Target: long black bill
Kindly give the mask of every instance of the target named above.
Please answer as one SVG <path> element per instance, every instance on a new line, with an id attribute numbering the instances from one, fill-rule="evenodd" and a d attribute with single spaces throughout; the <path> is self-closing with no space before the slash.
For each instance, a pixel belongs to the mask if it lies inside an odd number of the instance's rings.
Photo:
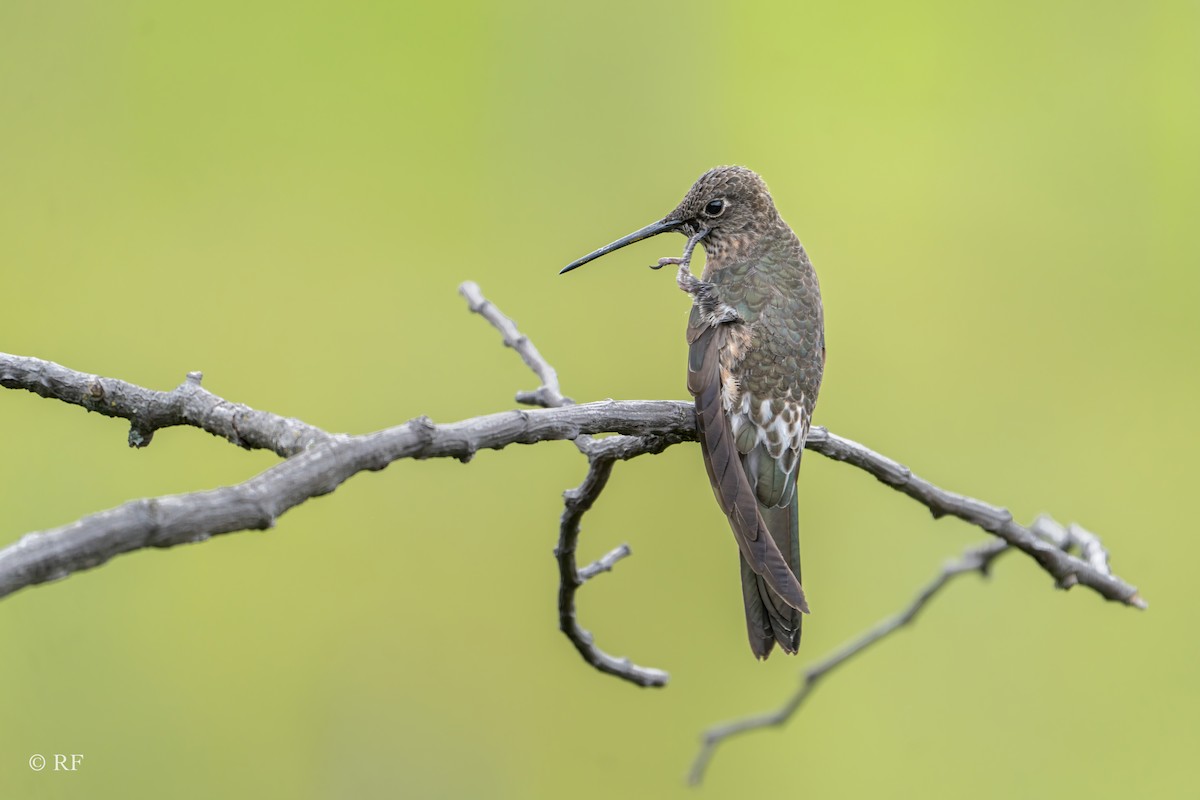
<path id="1" fill-rule="evenodd" d="M 561 270 L 559 274 L 563 274 L 616 250 L 628 245 L 654 236 L 662 233 L 680 230 L 683 224 L 680 220 L 663 219 L 638 230 L 607 245 L 569 264 Z"/>

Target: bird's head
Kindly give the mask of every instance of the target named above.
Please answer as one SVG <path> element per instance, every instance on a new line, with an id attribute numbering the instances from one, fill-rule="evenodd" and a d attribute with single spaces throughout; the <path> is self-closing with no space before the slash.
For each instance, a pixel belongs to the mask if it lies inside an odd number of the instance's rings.
<path id="1" fill-rule="evenodd" d="M 710 255 L 742 237 L 752 237 L 781 222 L 765 183 L 756 173 L 744 167 L 726 166 L 713 168 L 702 175 L 691 188 L 677 207 L 662 219 L 611 243 L 571 263 L 559 272 L 564 273 L 632 243 L 666 232 L 679 232 L 703 244 Z"/>
<path id="2" fill-rule="evenodd" d="M 765 183 L 756 173 L 744 167 L 726 166 L 712 169 L 702 175 L 687 193 L 681 204 L 664 219 L 679 222 L 684 233 L 692 235 L 706 228 L 710 231 L 706 239 L 756 232 L 764 226 L 777 220 L 778 214 Z"/>

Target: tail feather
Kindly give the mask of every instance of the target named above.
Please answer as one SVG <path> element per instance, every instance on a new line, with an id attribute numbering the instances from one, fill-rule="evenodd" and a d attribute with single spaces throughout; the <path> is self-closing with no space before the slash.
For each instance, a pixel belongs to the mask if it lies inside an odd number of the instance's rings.
<path id="1" fill-rule="evenodd" d="M 743 558 L 741 562 L 741 574 L 748 635 L 751 647 L 756 657 L 766 659 L 776 641 L 786 653 L 793 654 L 798 651 L 802 629 L 802 613 L 785 602 L 767 583 L 762 576 L 755 574 Z M 786 506 L 759 509 L 787 564 L 799 581 L 801 577 L 798 540 L 797 504 L 794 492 L 790 501 Z"/>
<path id="2" fill-rule="evenodd" d="M 762 580 L 753 570 L 744 557 L 739 554 L 741 577 L 747 628 L 751 649 L 757 659 L 767 659 L 775 643 L 774 627 L 768 611 L 769 601 L 765 602 L 761 587 Z"/>

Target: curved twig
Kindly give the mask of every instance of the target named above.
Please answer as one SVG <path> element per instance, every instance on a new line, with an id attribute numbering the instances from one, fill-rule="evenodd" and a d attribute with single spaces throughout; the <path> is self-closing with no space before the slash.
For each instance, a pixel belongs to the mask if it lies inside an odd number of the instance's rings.
<path id="1" fill-rule="evenodd" d="M 896 614 L 881 621 L 860 636 L 804 670 L 797 690 L 776 710 L 714 726 L 702 734 L 702 743 L 688 775 L 690 785 L 700 784 L 718 746 L 727 739 L 746 732 L 784 725 L 792 718 L 823 677 L 878 642 L 913 622 L 935 596 L 957 577 L 974 572 L 986 577 L 997 558 L 1014 548 L 1003 540 L 992 540 L 968 549 L 958 558 L 945 564 L 937 576 L 921 590 L 909 605 Z M 1097 537 L 1076 525 L 1064 527 L 1046 515 L 1038 517 L 1030 527 L 1035 536 L 1060 552 L 1076 550 L 1100 572 L 1107 573 L 1108 555 Z"/>
<path id="2" fill-rule="evenodd" d="M 688 775 L 689 784 L 698 785 L 703 779 L 706 770 L 718 746 L 728 738 L 750 731 L 782 725 L 792 717 L 826 674 L 913 621 L 938 592 L 958 576 L 972 572 L 979 572 L 985 575 L 996 558 L 1011 548 L 1003 541 L 994 540 L 967 550 L 960 558 L 946 564 L 934 580 L 923 588 L 908 606 L 896 614 L 880 622 L 866 632 L 803 671 L 800 686 L 783 705 L 774 711 L 733 721 L 710 728 L 701 736 L 702 744 Z"/>
<path id="3" fill-rule="evenodd" d="M 564 508 L 560 523 L 558 543 L 554 551 L 560 574 L 558 598 L 559 627 L 587 663 L 602 672 L 644 687 L 665 687 L 670 675 L 661 670 L 637 665 L 627 658 L 614 657 L 596 646 L 593 635 L 579 624 L 575 601 L 578 589 L 598 572 L 610 570 L 616 561 L 632 553 L 626 543 L 594 563 L 579 570 L 575 557 L 582 516 L 587 512 L 606 485 L 615 461 L 649 453 L 657 453 L 673 442 L 681 441 L 681 437 L 620 435 L 597 441 L 587 434 L 575 438 L 576 447 L 588 458 L 589 470 L 580 486 L 564 492 Z M 519 331 L 514 322 L 483 296 L 477 284 L 465 281 L 459 288 L 460 294 L 467 299 L 469 309 L 483 317 L 502 334 L 505 345 L 514 349 L 541 381 L 539 388 L 531 392 L 518 392 L 516 401 L 554 409 L 572 405 L 574 401 L 561 393 L 556 372 L 527 337 Z"/>

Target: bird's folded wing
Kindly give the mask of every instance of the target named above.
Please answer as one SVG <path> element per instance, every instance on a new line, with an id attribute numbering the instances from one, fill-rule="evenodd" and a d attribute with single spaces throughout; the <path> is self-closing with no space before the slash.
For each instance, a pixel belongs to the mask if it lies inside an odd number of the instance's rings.
<path id="1" fill-rule="evenodd" d="M 807 613 L 808 608 L 802 587 L 787 563 L 759 510 L 756 494 L 745 472 L 740 453 L 736 446 L 721 395 L 720 353 L 728 335 L 729 325 L 743 323 L 723 323 L 711 326 L 702 321 L 698 309 L 694 307 L 688 329 L 689 354 L 688 387 L 695 400 L 699 438 L 706 467 L 718 501 L 729 520 L 739 548 L 750 568 L 763 579 L 788 605 Z"/>

